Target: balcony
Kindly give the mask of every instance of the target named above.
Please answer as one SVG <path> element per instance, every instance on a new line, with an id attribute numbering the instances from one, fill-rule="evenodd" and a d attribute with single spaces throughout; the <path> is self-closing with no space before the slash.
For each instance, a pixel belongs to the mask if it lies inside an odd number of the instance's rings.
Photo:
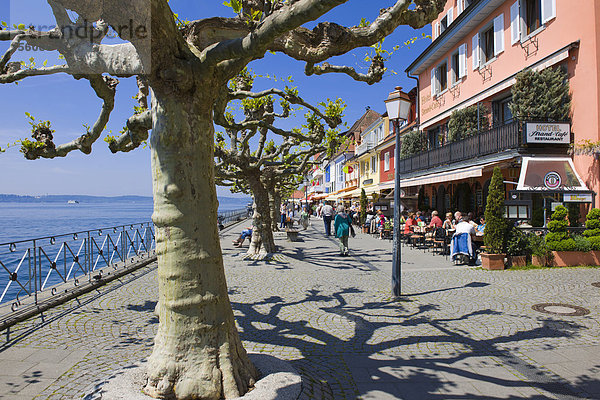
<path id="1" fill-rule="evenodd" d="M 522 133 L 521 131 L 522 121 L 515 121 L 479 133 L 465 139 L 447 144 L 439 148 L 432 149 L 404 159 L 400 159 L 400 170 L 404 174 L 455 163 L 501 152 L 508 150 L 515 150 L 524 148 Z"/>
<path id="2" fill-rule="evenodd" d="M 365 141 L 356 148 L 356 152 L 355 155 L 360 155 L 365 153 L 375 147 L 374 143 L 370 141 Z"/>

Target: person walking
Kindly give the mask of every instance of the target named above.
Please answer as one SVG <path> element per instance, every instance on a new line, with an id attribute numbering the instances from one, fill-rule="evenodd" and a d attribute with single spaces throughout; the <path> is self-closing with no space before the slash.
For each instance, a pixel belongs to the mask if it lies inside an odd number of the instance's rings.
<path id="1" fill-rule="evenodd" d="M 285 204 L 286 203 L 282 203 L 280 207 L 280 212 L 281 216 L 280 221 L 280 228 L 285 228 L 286 226 L 286 219 L 287 217 L 286 212 L 287 208 Z"/>
<path id="2" fill-rule="evenodd" d="M 326 202 L 321 211 L 321 213 L 323 217 L 325 228 L 325 235 L 327 236 L 331 236 L 331 223 L 333 219 L 334 215 L 334 211 L 333 207 L 329 204 L 327 203 Z"/>
<path id="3" fill-rule="evenodd" d="M 340 239 L 340 256 L 348 256 L 348 239 L 350 232 L 354 238 L 355 235 L 352 226 L 352 221 L 349 215 L 345 211 L 344 205 L 339 205 L 337 209 L 337 214 L 334 223 L 335 237 Z"/>

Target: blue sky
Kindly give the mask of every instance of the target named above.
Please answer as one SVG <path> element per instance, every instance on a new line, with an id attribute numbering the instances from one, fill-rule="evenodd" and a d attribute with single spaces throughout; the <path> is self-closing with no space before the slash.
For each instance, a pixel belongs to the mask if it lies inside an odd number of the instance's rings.
<path id="1" fill-rule="evenodd" d="M 98 140 L 90 156 L 75 151 L 62 159 L 27 161 L 15 146 L 0 155 L 0 192 L 27 195 L 54 194 L 121 195 L 151 195 L 150 157 L 148 148 L 126 153 L 112 154 L 104 141 Z M 51 120 L 55 135 L 55 143 L 62 143 L 73 139 L 83 132 L 83 124 L 93 125 L 99 113 L 101 104 L 86 81 L 77 81 L 66 75 L 29 78 L 18 84 L 0 85 L 0 146 L 4 147 L 17 139 L 30 137 L 29 127 L 24 112 L 29 112 L 38 119 Z M 303 74 L 304 64 L 283 55 L 268 55 L 263 59 L 254 62 L 249 66 L 260 75 L 293 76 L 295 81 L 290 85 L 299 87 L 300 95 L 313 104 L 328 98 L 341 97 L 347 104 L 345 121 L 350 125 L 361 116 L 367 106 L 383 113 L 385 109 L 383 101 L 395 86 L 401 86 L 407 90 L 415 86 L 415 81 L 407 78 L 404 70 L 430 42 L 430 39 L 420 39 L 409 48 L 402 47 L 386 65 L 398 74 L 388 73 L 382 82 L 371 86 L 353 80 L 347 76 L 331 74 L 307 77 Z M 0 0 L 0 21 L 50 26 L 54 22 L 46 0 Z M 394 3 L 390 0 L 350 0 L 327 15 L 322 19 L 350 26 L 358 24 L 362 18 L 372 21 L 382 9 Z M 214 16 L 231 16 L 233 12 L 218 0 L 170 0 L 171 7 L 183 19 L 193 20 Z M 134 79 L 120 79 L 115 106 L 108 129 L 118 133 L 131 113 L 134 102 L 131 97 L 138 93 Z M 421 33 L 430 34 L 429 26 L 418 32 L 409 27 L 400 27 L 383 44 L 388 49 L 413 37 L 421 37 Z M 366 72 L 365 49 L 359 49 L 352 53 L 329 61 L 332 63 L 354 66 Z M 13 59 L 27 59 L 33 55 L 40 64 L 48 58 L 50 64 L 56 60 L 56 55 L 44 52 L 24 52 L 18 52 Z M 257 81 L 257 89 L 284 85 L 278 81 L 261 79 Z M 297 119 L 285 121 L 280 125 L 284 128 L 290 128 L 301 122 Z M 221 188 L 218 194 L 232 196 L 227 189 Z M 3 54 L 9 44 L 0 42 L 0 50 Z"/>

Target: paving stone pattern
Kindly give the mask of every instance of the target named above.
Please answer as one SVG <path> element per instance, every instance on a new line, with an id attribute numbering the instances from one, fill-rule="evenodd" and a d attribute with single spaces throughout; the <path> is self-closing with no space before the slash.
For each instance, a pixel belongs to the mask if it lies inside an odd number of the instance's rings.
<path id="1" fill-rule="evenodd" d="M 403 249 L 402 299 L 391 297 L 391 243 L 362 234 L 350 240 L 350 257 L 339 257 L 336 239 L 324 237 L 322 223 L 314 217 L 310 228 L 300 233 L 300 242 L 287 242 L 282 235 L 275 240 L 282 250 L 271 262 L 242 261 L 243 250 L 230 245 L 239 232 L 231 230 L 222 240 L 230 295 L 242 339 L 248 351 L 270 354 L 289 361 L 303 376 L 302 399 L 559 399 L 600 398 L 600 289 L 590 284 L 600 281 L 600 268 L 585 268 L 487 272 L 480 269 L 454 265 L 446 257 L 408 248 Z M 12 329 L 10 341 L 0 348 L 0 399 L 56 399 L 75 398 L 113 372 L 149 356 L 158 321 L 153 314 L 157 293 L 156 266 L 148 266 L 95 292 L 47 312 L 42 320 L 28 321 Z M 563 303 L 587 308 L 591 313 L 578 317 L 544 314 L 531 309 L 537 303 Z"/>

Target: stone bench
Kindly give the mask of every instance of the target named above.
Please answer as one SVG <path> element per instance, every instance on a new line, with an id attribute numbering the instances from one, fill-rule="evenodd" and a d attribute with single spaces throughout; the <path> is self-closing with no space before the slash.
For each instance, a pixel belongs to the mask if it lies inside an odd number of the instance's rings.
<path id="1" fill-rule="evenodd" d="M 299 231 L 298 229 L 290 228 L 286 228 L 285 231 L 287 235 L 287 240 L 293 242 L 299 241 L 298 240 Z"/>

